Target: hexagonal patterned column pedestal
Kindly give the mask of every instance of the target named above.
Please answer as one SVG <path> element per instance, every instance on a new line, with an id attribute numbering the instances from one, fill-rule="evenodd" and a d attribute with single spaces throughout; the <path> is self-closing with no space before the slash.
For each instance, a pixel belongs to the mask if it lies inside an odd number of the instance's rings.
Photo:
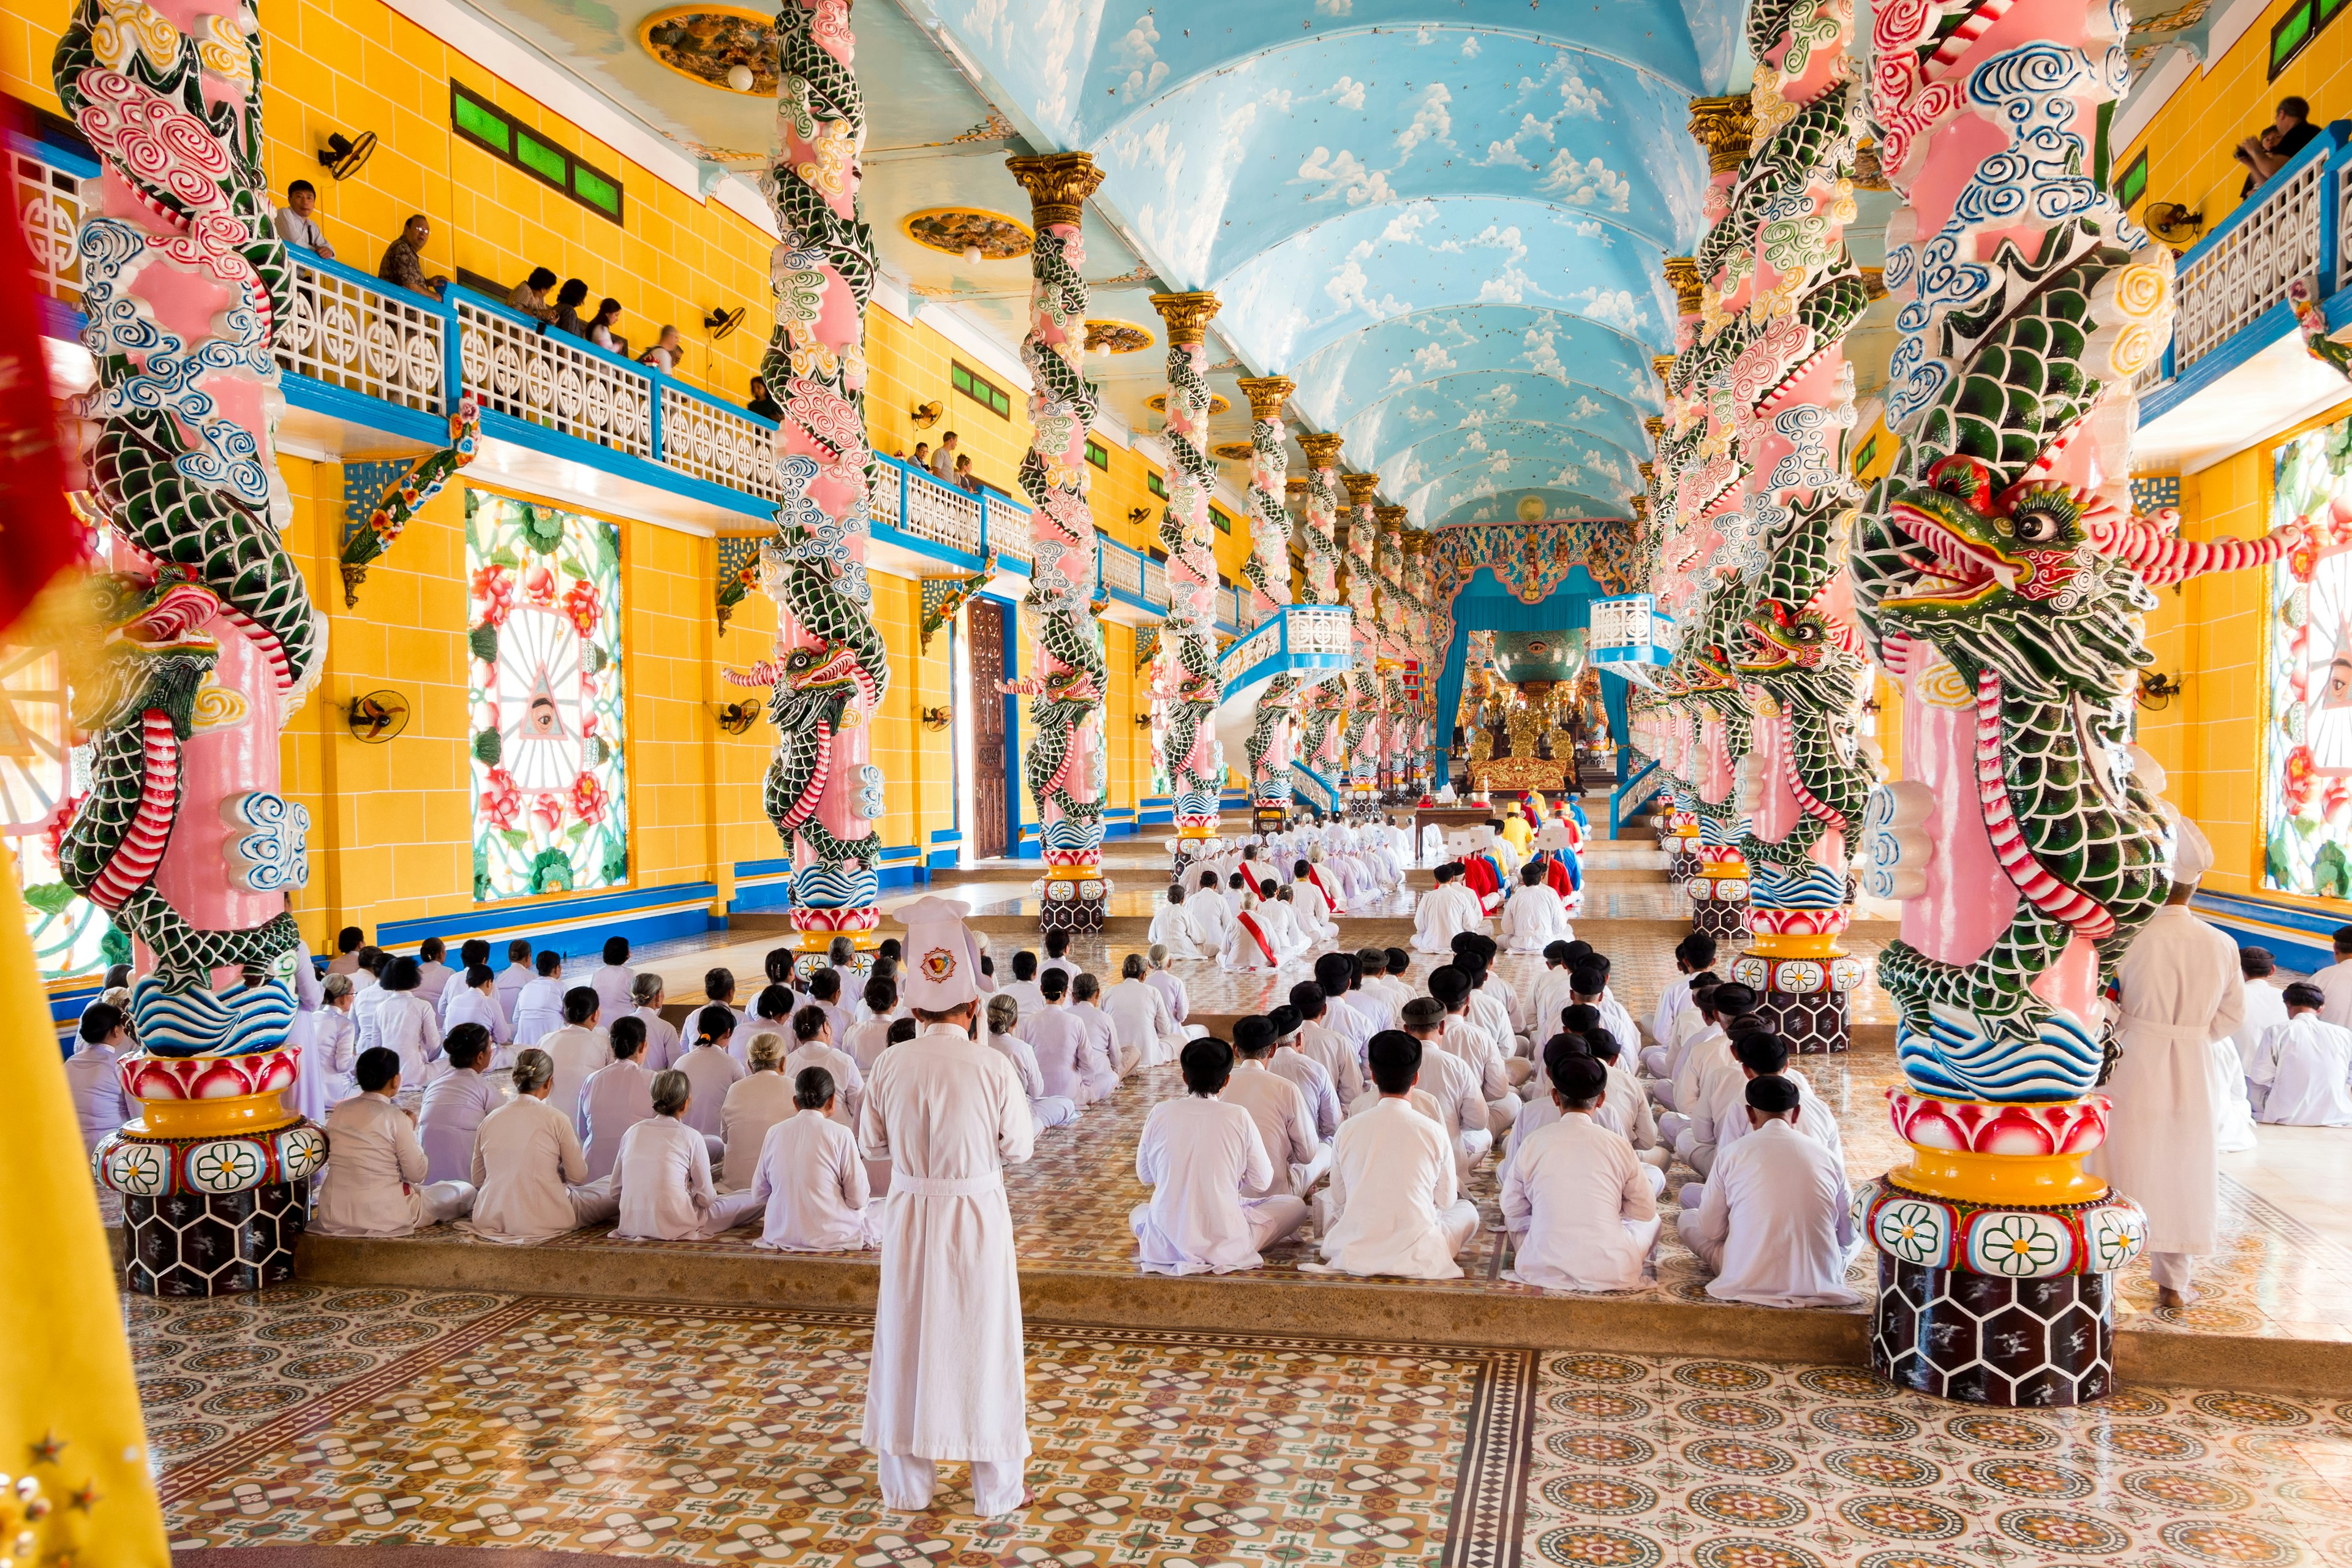
<path id="1" fill-rule="evenodd" d="M 1914 1265 L 1882 1252 L 1878 1260 L 1879 1292 L 1870 1347 L 1872 1371 L 1914 1391 L 1968 1403 L 1995 1406 L 2064 1406 L 2101 1398 L 2114 1388 L 2111 1275 L 2093 1273 L 2020 1279 Z"/>
<path id="2" fill-rule="evenodd" d="M 129 1244 L 124 1279 L 131 1292 L 160 1297 L 206 1297 L 254 1291 L 292 1278 L 295 1245 L 310 1214 L 310 1182 L 274 1183 L 231 1194 L 176 1193 L 159 1197 L 125 1196 L 122 1208 Z"/>

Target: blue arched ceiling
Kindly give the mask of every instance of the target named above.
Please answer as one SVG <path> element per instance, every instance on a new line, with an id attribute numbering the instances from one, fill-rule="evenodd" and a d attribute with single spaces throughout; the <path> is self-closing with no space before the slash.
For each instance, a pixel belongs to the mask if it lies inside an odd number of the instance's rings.
<path id="1" fill-rule="evenodd" d="M 1231 353 L 1223 374 L 1281 374 L 1299 381 L 1293 414 L 1346 437 L 1345 466 L 1381 472 L 1383 494 L 1427 526 L 1489 508 L 1505 518 L 1530 493 L 1561 515 L 1622 515 L 1650 447 L 1640 423 L 1659 407 L 1651 356 L 1671 350 L 1675 307 L 1659 263 L 1692 248 L 1701 230 L 1706 162 L 1685 129 L 1690 98 L 1723 90 L 1738 66 L 1739 8 L 1722 0 L 1614 0 L 1607 5 L 1517 0 L 1209 0 L 1161 15 L 1141 0 L 902 0 L 970 70 L 982 93 L 1037 148 L 1090 150 L 1108 176 L 1094 200 L 1113 230 L 1167 289 L 1215 289 L 1224 302 L 1213 331 Z M 1114 405 L 1141 429 L 1158 427 L 1141 403 L 1161 384 L 1159 354 L 1087 362 Z M 1238 437 L 1246 415 L 1237 395 L 1217 439 Z"/>

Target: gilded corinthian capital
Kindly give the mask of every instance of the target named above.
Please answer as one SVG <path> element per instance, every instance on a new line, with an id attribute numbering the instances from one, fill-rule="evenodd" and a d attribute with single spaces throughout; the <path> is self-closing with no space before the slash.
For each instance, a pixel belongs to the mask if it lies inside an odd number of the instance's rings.
<path id="1" fill-rule="evenodd" d="M 1284 404 L 1296 389 L 1296 382 L 1286 376 L 1241 378 L 1236 384 L 1248 399 L 1255 420 L 1279 419 Z"/>
<path id="2" fill-rule="evenodd" d="M 1717 174 L 1736 173 L 1749 153 L 1754 130 L 1754 120 L 1749 94 L 1740 94 L 1692 100 L 1689 132 L 1707 152 L 1711 173 Z"/>
<path id="3" fill-rule="evenodd" d="M 1327 434 L 1303 434 L 1298 437 L 1299 443 L 1312 468 L 1336 468 L 1343 438 L 1340 435 Z"/>
<path id="4" fill-rule="evenodd" d="M 1171 345 L 1183 346 L 1197 345 L 1204 342 L 1206 328 L 1220 308 L 1219 297 L 1210 290 L 1181 293 L 1155 293 L 1150 297 L 1150 302 L 1162 318 Z"/>
<path id="5" fill-rule="evenodd" d="M 1081 220 L 1083 205 L 1105 179 L 1105 172 L 1096 167 L 1089 153 L 1081 151 L 1035 156 L 1017 156 L 1007 159 L 1007 167 L 1031 197 L 1034 226 L 1041 228 L 1052 226 L 1076 226 Z"/>

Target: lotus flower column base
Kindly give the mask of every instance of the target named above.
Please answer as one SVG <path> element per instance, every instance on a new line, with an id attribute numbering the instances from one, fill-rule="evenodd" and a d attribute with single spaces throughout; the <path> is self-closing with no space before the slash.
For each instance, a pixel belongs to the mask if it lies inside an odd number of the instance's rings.
<path id="1" fill-rule="evenodd" d="M 1687 880 L 1691 901 L 1693 931 L 1721 942 L 1748 936 L 1750 888 L 1748 868 L 1738 848 L 1707 843 L 1697 847 L 1697 873 Z"/>
<path id="2" fill-rule="evenodd" d="M 295 1083 L 299 1047 L 283 1046 L 264 1051 L 184 1058 L 131 1057 L 119 1068 L 125 1087 L 142 1105 L 142 1117 L 102 1139 L 92 1155 L 98 1180 L 122 1196 L 128 1250 L 124 1284 L 134 1294 L 180 1298 L 249 1293 L 292 1278 L 295 1247 L 311 1210 L 311 1180 L 324 1165 L 328 1145 L 321 1131 L 285 1107 L 281 1093 Z"/>
<path id="3" fill-rule="evenodd" d="M 1787 909 L 1757 904 L 1748 910 L 1748 924 L 1754 935 L 1750 947 L 1731 961 L 1730 978 L 1755 990 L 1761 999 L 1758 1010 L 1798 1055 L 1844 1053 L 1850 1047 L 1849 994 L 1860 985 L 1865 974 L 1862 963 L 1835 944 L 1848 922 L 1849 911 L 1843 907 Z"/>
<path id="4" fill-rule="evenodd" d="M 2084 1158 L 2104 1141 L 2109 1102 L 2102 1096 L 2038 1104 L 1944 1100 L 1897 1088 L 1887 1091 L 1895 1127 L 1914 1150 L 1913 1164 L 1858 1187 L 1853 1199 L 1857 1227 L 1880 1255 L 1871 1349 L 1872 1370 L 1904 1387 L 1965 1403 L 2010 1407 L 2079 1405 L 2113 1389 L 2114 1275 L 2143 1248 L 2147 1221 L 2136 1205 L 2083 1170 Z"/>
<path id="5" fill-rule="evenodd" d="M 1672 813 L 1668 829 L 1661 837 L 1661 847 L 1668 855 L 1667 871 L 1670 883 L 1677 887 L 1684 886 L 1699 874 L 1701 868 L 1700 827 L 1695 813 L 1677 809 Z"/>

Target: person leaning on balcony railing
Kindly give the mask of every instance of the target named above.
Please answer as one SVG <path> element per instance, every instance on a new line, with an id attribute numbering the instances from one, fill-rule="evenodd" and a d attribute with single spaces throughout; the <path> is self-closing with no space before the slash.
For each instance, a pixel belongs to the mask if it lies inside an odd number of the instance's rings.
<path id="1" fill-rule="evenodd" d="M 968 454 L 959 454 L 956 460 L 953 481 L 956 487 L 972 493 L 978 493 L 982 488 L 981 482 L 972 467 L 971 459 Z"/>
<path id="2" fill-rule="evenodd" d="M 556 309 L 548 301 L 548 291 L 558 283 L 556 272 L 542 266 L 534 268 L 527 279 L 511 289 L 507 299 L 508 307 L 543 323 L 552 321 Z"/>
<path id="3" fill-rule="evenodd" d="M 420 254 L 429 240 L 430 226 L 423 215 L 412 215 L 407 220 L 401 236 L 389 245 L 378 270 L 379 279 L 399 287 L 441 298 L 449 279 L 444 275 L 426 276 L 423 268 Z"/>
<path id="4" fill-rule="evenodd" d="M 287 187 L 287 205 L 278 208 L 273 217 L 275 229 L 281 242 L 309 248 L 325 259 L 334 259 L 334 253 L 314 216 L 317 199 L 315 187 L 307 180 L 296 180 Z"/>
<path id="5" fill-rule="evenodd" d="M 584 281 L 576 278 L 564 280 L 555 300 L 554 310 L 541 329 L 542 336 L 549 326 L 583 340 L 587 335 L 587 324 L 579 314 L 579 308 L 587 300 L 588 288 Z"/>
<path id="6" fill-rule="evenodd" d="M 772 420 L 781 420 L 782 411 L 772 396 L 765 378 L 755 375 L 751 380 L 751 397 L 746 406 L 749 412 L 756 416 Z"/>
<path id="7" fill-rule="evenodd" d="M 2308 101 L 2298 96 L 2283 97 L 2277 107 L 2273 126 L 2239 142 L 2232 158 L 2247 165 L 2251 172 L 2241 191 L 2242 199 L 2279 171 L 2318 134 L 2318 128 L 2310 122 Z"/>

